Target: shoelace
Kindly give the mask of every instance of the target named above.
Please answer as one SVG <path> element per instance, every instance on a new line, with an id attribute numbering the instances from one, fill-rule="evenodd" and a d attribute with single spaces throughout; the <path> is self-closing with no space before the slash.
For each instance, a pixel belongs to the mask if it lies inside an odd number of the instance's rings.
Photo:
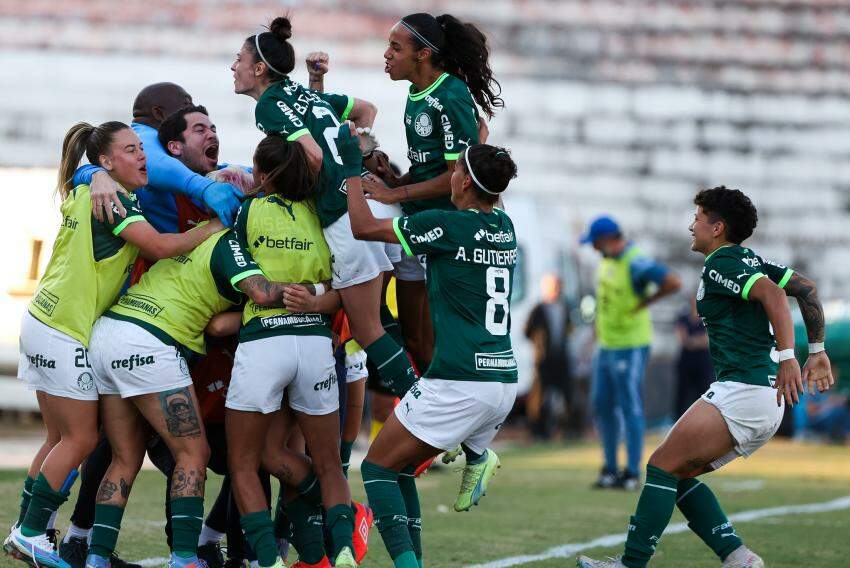
<path id="1" fill-rule="evenodd" d="M 472 490 L 478 482 L 484 469 L 475 469 L 468 467 L 464 467 L 462 468 L 458 468 L 454 471 L 460 471 L 463 475 L 461 483 L 461 492 L 464 492 Z"/>

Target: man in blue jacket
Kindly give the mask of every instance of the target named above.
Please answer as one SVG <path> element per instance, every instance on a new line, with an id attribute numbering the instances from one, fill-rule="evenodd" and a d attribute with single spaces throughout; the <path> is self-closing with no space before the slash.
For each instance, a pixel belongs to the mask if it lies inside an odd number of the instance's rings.
<path id="1" fill-rule="evenodd" d="M 196 203 L 213 211 L 226 226 L 231 226 L 243 196 L 242 191 L 230 184 L 217 182 L 194 172 L 166 152 L 158 140 L 158 129 L 164 119 L 183 107 L 192 105 L 192 97 L 181 87 L 173 83 L 156 83 L 141 90 L 134 101 L 132 128 L 140 138 L 147 157 L 148 185 L 135 192 L 149 222 L 160 232 L 179 232 L 177 210 L 174 200 L 175 194 L 186 195 Z M 91 185 L 93 213 L 100 221 L 105 217 L 111 221 L 115 212 L 123 217 L 126 213 L 117 196 L 118 191 L 124 191 L 98 166 L 86 165 L 78 168 L 73 180 L 74 184 L 86 183 Z"/>

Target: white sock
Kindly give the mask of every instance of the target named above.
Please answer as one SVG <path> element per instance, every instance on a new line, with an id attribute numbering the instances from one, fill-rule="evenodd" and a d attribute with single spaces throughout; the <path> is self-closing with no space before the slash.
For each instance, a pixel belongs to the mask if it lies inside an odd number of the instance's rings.
<path id="1" fill-rule="evenodd" d="M 220 543 L 226 534 L 214 530 L 209 527 L 205 524 L 203 524 L 201 533 L 200 534 L 198 542 L 199 546 L 210 543 Z"/>
<path id="2" fill-rule="evenodd" d="M 53 511 L 53 512 L 48 521 L 47 526 L 47 530 L 50 530 L 55 528 L 55 523 L 58 513 L 58 509 L 57 511 Z"/>
<path id="3" fill-rule="evenodd" d="M 252 560 L 254 561 L 250 561 L 250 568 L 260 568 L 259 563 L 257 560 Z"/>
<path id="4" fill-rule="evenodd" d="M 84 538 L 88 540 L 90 537 L 91 529 L 84 529 L 76 526 L 75 524 L 71 523 L 68 528 L 67 532 L 63 540 L 63 543 L 68 543 L 71 538 Z"/>

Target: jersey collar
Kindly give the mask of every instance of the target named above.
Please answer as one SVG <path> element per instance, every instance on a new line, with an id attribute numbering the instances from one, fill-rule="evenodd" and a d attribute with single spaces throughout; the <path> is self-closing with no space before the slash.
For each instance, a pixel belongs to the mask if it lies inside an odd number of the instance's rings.
<path id="1" fill-rule="evenodd" d="M 409 94 L 409 99 L 412 101 L 418 101 L 424 98 L 435 90 L 449 75 L 447 72 L 443 72 L 429 87 L 418 93 L 412 92 L 413 86 L 411 86 L 411 91 Z"/>
<path id="2" fill-rule="evenodd" d="M 706 262 L 717 252 L 722 249 L 732 247 L 737 245 L 731 244 L 726 244 L 728 245 L 723 245 L 719 247 L 713 251 L 708 255 L 706 257 L 704 262 Z"/>

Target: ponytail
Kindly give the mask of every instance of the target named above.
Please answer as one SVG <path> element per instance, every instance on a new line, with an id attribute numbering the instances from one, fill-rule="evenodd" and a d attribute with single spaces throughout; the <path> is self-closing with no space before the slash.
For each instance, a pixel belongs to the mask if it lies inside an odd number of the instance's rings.
<path id="1" fill-rule="evenodd" d="M 295 63 L 294 47 L 288 41 L 292 35 L 292 26 L 288 17 L 277 17 L 268 25 L 269 32 L 262 32 L 247 38 L 245 44 L 255 57 L 255 62 L 263 62 L 267 68 L 267 76 L 271 82 L 280 81 L 294 69 Z"/>
<path id="2" fill-rule="evenodd" d="M 254 154 L 254 161 L 259 171 L 255 170 L 253 175 L 257 176 L 261 173 L 267 174 L 266 180 L 257 188 L 258 192 L 262 191 L 267 195 L 275 194 L 294 202 L 302 201 L 312 196 L 316 177 L 308 165 L 307 158 L 302 145 L 295 142 L 290 142 L 277 135 L 268 135 L 259 144 Z"/>
<path id="3" fill-rule="evenodd" d="M 88 123 L 80 122 L 71 127 L 64 137 L 62 148 L 62 155 L 58 173 L 56 193 L 64 200 L 73 188 L 72 178 L 84 153 L 91 165 L 99 165 L 99 159 L 100 155 L 107 153 L 116 133 L 129 127 L 124 123 L 116 121 L 108 121 L 96 127 Z"/>
<path id="4" fill-rule="evenodd" d="M 499 82 L 493 78 L 493 73 L 489 64 L 489 48 L 485 35 L 474 24 L 462 22 L 450 14 L 445 14 L 435 18 L 429 14 L 419 13 L 406 16 L 400 22 L 411 34 L 411 39 L 419 49 L 429 48 L 432 52 L 431 60 L 434 66 L 456 76 L 465 82 L 478 106 L 491 118 L 494 114 L 495 108 L 504 108 L 504 100 L 500 97 L 501 89 Z"/>

